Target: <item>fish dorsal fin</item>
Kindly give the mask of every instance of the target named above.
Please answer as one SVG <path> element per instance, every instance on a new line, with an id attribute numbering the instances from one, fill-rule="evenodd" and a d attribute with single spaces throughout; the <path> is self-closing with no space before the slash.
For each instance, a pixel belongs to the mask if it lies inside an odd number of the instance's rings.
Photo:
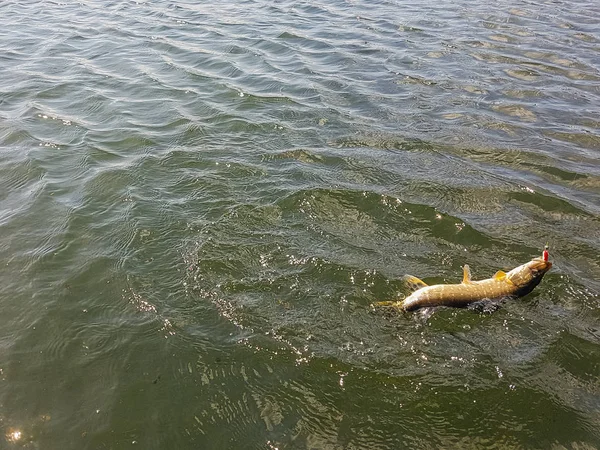
<path id="1" fill-rule="evenodd" d="M 470 268 L 466 263 L 463 267 L 463 279 L 462 283 L 464 284 L 468 284 L 472 282 L 472 277 Z"/>
<path id="2" fill-rule="evenodd" d="M 428 286 L 427 284 L 418 278 L 413 276 L 408 275 L 404 277 L 404 281 L 408 289 L 412 290 L 410 291 L 415 291 L 424 287 Z"/>
<path id="3" fill-rule="evenodd" d="M 499 281 L 504 281 L 506 278 L 506 273 L 500 270 L 494 274 L 493 279 Z"/>

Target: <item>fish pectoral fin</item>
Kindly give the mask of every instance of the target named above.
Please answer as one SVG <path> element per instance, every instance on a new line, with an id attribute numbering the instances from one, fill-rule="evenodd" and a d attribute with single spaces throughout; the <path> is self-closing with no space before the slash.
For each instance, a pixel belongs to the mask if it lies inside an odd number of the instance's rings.
<path id="1" fill-rule="evenodd" d="M 428 286 L 427 284 L 418 278 L 413 276 L 407 275 L 404 279 L 407 288 L 411 290 L 411 291 L 415 291 L 424 287 Z"/>
<path id="2" fill-rule="evenodd" d="M 462 283 L 464 284 L 468 284 L 472 282 L 472 277 L 471 273 L 470 268 L 466 263 L 463 267 L 463 279 Z"/>
<path id="3" fill-rule="evenodd" d="M 506 273 L 502 271 L 498 271 L 493 277 L 494 280 L 504 282 L 509 284 L 510 285 L 514 285 L 514 283 L 508 278 Z"/>
<path id="4" fill-rule="evenodd" d="M 493 279 L 498 281 L 502 281 L 506 280 L 506 273 L 500 270 L 501 271 L 498 271 L 494 274 Z"/>

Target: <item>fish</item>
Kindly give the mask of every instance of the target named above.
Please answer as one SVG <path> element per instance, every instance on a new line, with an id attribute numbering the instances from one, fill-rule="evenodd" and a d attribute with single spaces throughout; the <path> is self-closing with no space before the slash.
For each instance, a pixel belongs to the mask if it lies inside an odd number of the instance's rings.
<path id="1" fill-rule="evenodd" d="M 552 262 L 548 261 L 547 246 L 541 258 L 536 258 L 511 270 L 507 273 L 498 270 L 492 278 L 476 281 L 472 280 L 471 272 L 468 265 L 463 265 L 463 281 L 458 284 L 439 284 L 430 286 L 415 276 L 405 276 L 406 284 L 415 291 L 404 300 L 379 302 L 373 305 L 378 306 L 388 306 L 397 308 L 404 311 L 412 311 L 420 308 L 441 306 L 464 307 L 472 303 L 487 299 L 493 300 L 508 297 L 521 297 L 530 293 L 541 281 L 543 277 L 552 267 Z"/>

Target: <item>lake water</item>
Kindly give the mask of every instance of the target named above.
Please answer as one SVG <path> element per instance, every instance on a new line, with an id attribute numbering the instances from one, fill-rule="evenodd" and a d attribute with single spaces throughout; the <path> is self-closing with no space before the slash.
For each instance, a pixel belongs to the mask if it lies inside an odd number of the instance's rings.
<path id="1" fill-rule="evenodd" d="M 392 449 L 411 448 L 591 449 L 600 447 L 600 6 L 596 0 L 470 2 L 227 0 L 223 2 L 173 1 L 0 1 L 0 449 Z M 497 311 L 442 308 L 430 315 L 373 310 L 370 303 L 406 295 L 401 276 L 412 273 L 430 283 L 461 281 L 463 264 L 469 264 L 477 280 L 536 258 L 548 242 L 554 267 L 529 297 L 502 302 Z"/>

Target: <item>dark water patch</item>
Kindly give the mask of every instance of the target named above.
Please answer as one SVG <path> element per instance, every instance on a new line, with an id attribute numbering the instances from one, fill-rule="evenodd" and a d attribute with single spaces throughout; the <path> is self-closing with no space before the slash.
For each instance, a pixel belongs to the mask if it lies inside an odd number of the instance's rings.
<path id="1" fill-rule="evenodd" d="M 363 306 L 378 299 L 394 296 L 401 286 L 385 277 L 379 271 L 365 272 L 333 262 L 341 256 L 330 254 L 327 259 L 305 257 L 297 250 L 290 255 L 289 239 L 284 241 L 279 237 L 268 236 L 262 231 L 260 243 L 248 246 L 248 238 L 243 239 L 246 244 L 243 249 L 237 245 L 211 240 L 203 243 L 199 252 L 196 278 L 199 288 L 207 283 L 215 283 L 219 307 L 227 305 L 222 314 L 243 328 L 259 332 L 274 327 L 272 336 L 280 336 L 297 348 L 301 347 L 300 343 L 305 342 L 308 348 L 319 349 L 319 354 L 330 354 L 329 342 L 332 338 L 343 351 L 334 353 L 338 358 L 350 351 L 349 358 L 369 359 L 380 353 L 366 343 L 357 346 L 356 342 L 365 340 L 367 327 L 373 327 L 373 318 Z M 331 325 L 332 312 L 337 309 L 343 313 L 338 320 L 342 320 L 347 331 L 336 337 L 332 336 L 330 330 L 340 329 L 338 325 Z M 219 251 L 232 256 L 234 252 L 239 255 L 228 264 L 215 266 L 206 256 L 219 260 Z M 412 262 L 409 255 L 405 260 L 406 268 L 412 265 L 412 273 L 419 266 L 419 258 Z M 315 283 L 322 284 L 325 279 L 329 280 L 330 288 L 316 290 L 311 286 Z M 455 267 L 449 278 L 458 278 L 459 267 Z M 233 273 L 247 273 L 240 279 L 235 279 Z M 429 220 L 434 221 L 436 213 L 432 212 Z M 356 285 L 357 289 L 348 289 L 348 284 Z M 370 345 L 380 341 L 381 337 L 373 340 Z M 296 230 L 294 240 L 301 238 Z M 382 361 L 377 359 L 375 365 L 381 365 Z M 352 344 L 347 347 L 349 337 Z M 272 244 L 262 243 L 265 239 Z M 353 328 L 356 334 L 349 334 Z M 334 286 L 330 283 L 338 279 Z"/>
<path id="2" fill-rule="evenodd" d="M 589 133 L 574 133 L 552 132 L 548 131 L 546 134 L 550 137 L 559 140 L 565 141 L 587 149 L 596 150 L 600 149 L 600 141 L 597 136 Z"/>
<path id="3" fill-rule="evenodd" d="M 529 191 L 514 192 L 510 197 L 510 198 L 516 201 L 526 203 L 537 206 L 539 208 L 543 211 L 552 212 L 550 213 L 556 212 L 560 214 L 566 214 L 578 216 L 586 216 L 590 217 L 586 211 L 578 208 L 566 201 L 542 194 L 538 192 L 534 193 Z"/>
<path id="4" fill-rule="evenodd" d="M 269 155 L 265 156 L 265 160 L 275 160 L 279 159 L 286 160 L 293 159 L 303 163 L 317 163 L 324 162 L 324 158 L 318 154 L 315 154 L 307 150 L 300 149 L 286 151 L 275 155 Z"/>
<path id="5" fill-rule="evenodd" d="M 555 351 L 550 354 L 561 368 L 569 372 L 577 379 L 585 383 L 590 385 L 590 393 L 595 391 L 596 374 L 598 370 L 595 361 L 597 360 L 593 352 L 597 351 L 596 346 L 584 340 L 579 339 L 574 336 L 565 333 L 562 338 L 557 344 Z"/>

